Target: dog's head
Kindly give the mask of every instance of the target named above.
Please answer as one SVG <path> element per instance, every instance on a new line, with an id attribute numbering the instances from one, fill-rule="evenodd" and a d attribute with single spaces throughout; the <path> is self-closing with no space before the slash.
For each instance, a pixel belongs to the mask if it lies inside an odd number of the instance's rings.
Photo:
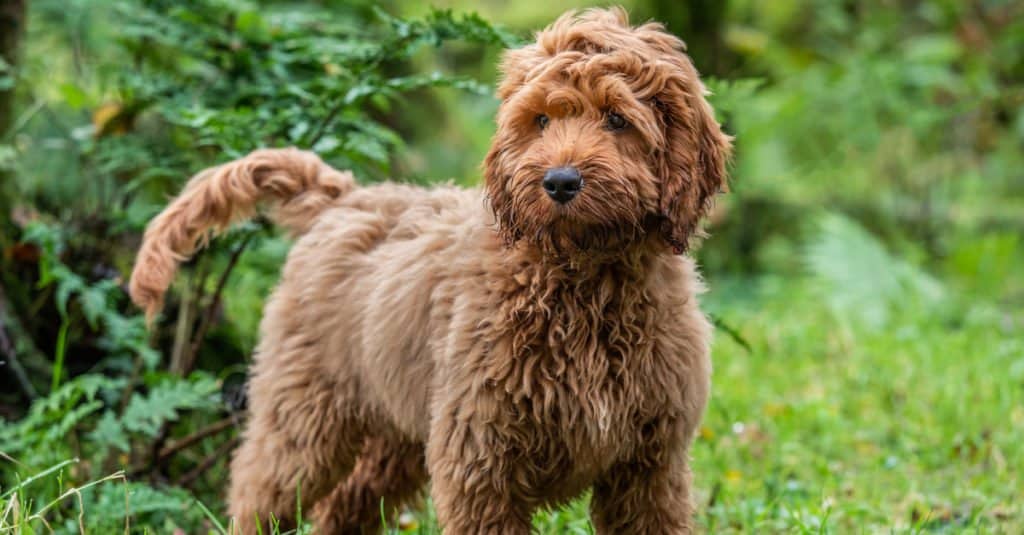
<path id="1" fill-rule="evenodd" d="M 676 252 L 683 252 L 716 193 L 726 187 L 726 167 L 732 139 L 722 132 L 705 97 L 706 92 L 690 59 L 684 53 L 684 43 L 654 22 L 631 28 L 624 10 L 617 8 L 566 14 L 538 34 L 535 44 L 506 51 L 501 66 L 503 77 L 498 90 L 501 103 L 497 117 L 497 131 L 484 164 L 485 188 L 502 236 L 509 242 L 526 240 L 546 250 L 590 251 L 622 247 L 654 233 Z"/>

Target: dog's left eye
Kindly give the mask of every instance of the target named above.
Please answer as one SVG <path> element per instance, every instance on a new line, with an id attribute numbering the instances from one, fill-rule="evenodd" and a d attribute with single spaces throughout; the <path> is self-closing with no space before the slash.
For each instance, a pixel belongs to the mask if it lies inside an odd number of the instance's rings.
<path id="1" fill-rule="evenodd" d="M 609 130 L 617 131 L 626 128 L 629 124 L 627 120 L 622 116 L 614 112 L 609 112 L 606 117 L 606 125 Z"/>

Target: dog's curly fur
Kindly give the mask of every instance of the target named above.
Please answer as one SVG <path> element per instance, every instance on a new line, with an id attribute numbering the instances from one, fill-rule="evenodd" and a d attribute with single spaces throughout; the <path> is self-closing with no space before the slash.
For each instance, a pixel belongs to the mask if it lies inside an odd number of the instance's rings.
<path id="1" fill-rule="evenodd" d="M 731 139 L 721 132 L 682 42 L 654 22 L 631 28 L 621 8 L 566 14 L 537 35 L 535 43 L 504 54 L 497 133 L 484 165 L 484 191 L 442 187 L 427 189 L 391 184 L 357 188 L 350 174 L 332 169 L 311 153 L 294 149 L 264 150 L 197 175 L 147 230 L 130 285 L 133 300 L 153 315 L 180 262 L 201 246 L 208 234 L 250 214 L 262 199 L 275 205 L 271 217 L 298 237 L 266 308 L 251 376 L 248 426 L 231 466 L 230 509 L 241 533 L 255 532 L 257 515 L 293 523 L 297 504 L 311 508 L 322 533 L 345 533 L 378 528 L 381 500 L 391 510 L 416 497 L 429 479 L 431 495 L 445 533 L 528 533 L 533 510 L 562 503 L 592 488 L 592 520 L 598 533 L 681 533 L 693 530 L 688 450 L 709 396 L 711 326 L 697 307 L 701 284 L 693 261 L 682 254 L 715 194 L 724 188 Z M 540 185 L 546 169 L 569 165 L 580 169 L 585 184 L 575 199 L 563 205 L 550 200 Z M 625 129 L 607 127 L 612 111 L 629 121 Z"/>

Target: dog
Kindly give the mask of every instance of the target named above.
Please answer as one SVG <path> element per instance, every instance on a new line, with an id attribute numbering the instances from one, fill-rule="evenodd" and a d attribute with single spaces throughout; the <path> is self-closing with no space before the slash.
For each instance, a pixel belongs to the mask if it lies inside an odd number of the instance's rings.
<path id="1" fill-rule="evenodd" d="M 271 517 L 291 527 L 301 506 L 322 533 L 356 533 L 378 529 L 382 517 L 419 498 L 427 483 L 439 523 L 447 534 L 528 534 L 533 511 L 565 503 L 591 489 L 591 519 L 597 534 L 689 533 L 695 529 L 688 451 L 709 397 L 711 326 L 697 305 L 703 284 L 687 249 L 700 236 L 699 223 L 726 182 L 732 140 L 717 123 L 696 70 L 679 40 L 655 22 L 631 27 L 624 9 L 614 8 L 567 13 L 537 34 L 535 43 L 503 53 L 496 133 L 483 165 L 483 189 L 424 188 L 388 183 L 358 188 L 351 174 L 328 167 L 315 154 L 297 149 L 265 149 L 198 174 L 147 228 L 129 286 L 132 299 L 153 317 L 180 263 L 216 233 L 268 203 L 269 217 L 297 237 L 276 288 L 266 305 L 250 378 L 247 428 L 232 460 L 228 501 L 236 532 L 253 533 Z"/>

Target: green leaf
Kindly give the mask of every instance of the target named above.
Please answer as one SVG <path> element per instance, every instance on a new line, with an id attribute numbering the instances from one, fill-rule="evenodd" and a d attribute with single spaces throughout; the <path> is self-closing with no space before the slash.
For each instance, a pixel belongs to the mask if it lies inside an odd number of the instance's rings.
<path id="1" fill-rule="evenodd" d="M 885 327 L 894 308 L 914 303 L 924 303 L 933 307 L 943 296 L 944 292 L 941 285 L 931 276 L 889 253 L 881 242 L 852 220 L 839 214 L 829 213 L 819 220 L 817 233 L 807 244 L 805 259 L 811 272 L 825 288 L 825 298 L 837 314 L 858 324 L 877 329 Z"/>
<path id="2" fill-rule="evenodd" d="M 82 289 L 79 298 L 82 308 L 83 313 L 91 328 L 96 329 L 100 318 L 107 308 L 107 290 L 101 287 L 87 287 Z"/>
<path id="3" fill-rule="evenodd" d="M 125 452 L 130 450 L 130 444 L 128 436 L 113 410 L 107 410 L 100 419 L 92 432 L 88 434 L 89 439 L 94 441 L 101 446 L 112 447 L 120 451 Z"/>
<path id="4" fill-rule="evenodd" d="M 219 384 L 209 376 L 197 373 L 187 380 L 167 378 L 151 389 L 148 395 L 137 395 L 132 397 L 122 416 L 121 422 L 124 428 L 130 431 L 154 437 L 165 422 L 177 420 L 179 411 L 191 409 L 211 409 L 219 407 Z"/>
<path id="5" fill-rule="evenodd" d="M 962 47 L 954 35 L 938 34 L 928 34 L 913 37 L 907 41 L 904 51 L 907 60 L 911 62 L 946 64 L 956 60 L 962 53 Z"/>
<path id="6" fill-rule="evenodd" d="M 67 82 L 60 85 L 59 88 L 60 93 L 66 103 L 71 107 L 75 109 L 79 109 L 85 107 L 89 101 L 89 96 L 82 88 L 75 84 L 70 82 Z"/>
<path id="7" fill-rule="evenodd" d="M 82 291 L 87 288 L 83 279 L 62 265 L 58 265 L 52 271 L 57 282 L 57 288 L 55 294 L 55 300 L 58 310 L 62 316 L 66 317 L 68 314 L 68 303 L 71 296 Z"/>

